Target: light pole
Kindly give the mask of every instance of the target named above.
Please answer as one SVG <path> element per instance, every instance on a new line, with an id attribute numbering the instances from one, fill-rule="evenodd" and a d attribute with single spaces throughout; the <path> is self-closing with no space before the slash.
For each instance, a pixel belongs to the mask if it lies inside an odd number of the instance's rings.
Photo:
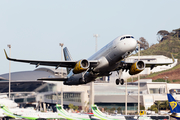
<path id="1" fill-rule="evenodd" d="M 63 108 L 63 82 L 61 82 L 61 105 Z M 61 60 L 63 60 L 63 45 L 65 44 L 61 43 L 59 44 L 61 47 Z M 61 77 L 63 77 L 63 68 L 61 66 L 61 74 L 62 72 Z"/>
<path id="2" fill-rule="evenodd" d="M 11 62 L 9 60 L 9 98 L 10 100 L 11 92 Z M 10 44 L 6 45 L 9 47 L 9 55 L 11 58 L 11 45 Z"/>
<path id="3" fill-rule="evenodd" d="M 140 100 L 140 95 L 139 94 L 140 90 L 139 86 L 140 82 L 139 84 L 140 80 L 140 77 L 138 73 L 138 116 L 139 114 L 140 108 L 139 104 Z M 138 42 L 138 62 L 140 59 L 140 44 Z"/>
<path id="4" fill-rule="evenodd" d="M 90 84 L 90 105 L 94 105 L 94 83 L 93 80 Z M 97 52 L 97 40 L 98 34 L 94 34 L 93 37 L 97 38 L 96 39 L 95 52 Z"/>
<path id="5" fill-rule="evenodd" d="M 126 96 L 125 100 L 126 98 L 125 109 L 125 115 L 127 115 L 127 78 L 126 80 Z"/>
<path id="6" fill-rule="evenodd" d="M 170 93 L 168 91 L 167 85 L 167 81 L 168 77 L 167 76 L 163 77 L 165 78 L 166 84 L 166 93 Z"/>
<path id="7" fill-rule="evenodd" d="M 97 47 L 98 49 L 97 42 L 97 37 L 100 35 L 97 34 L 95 34 L 92 36 L 96 38 L 96 41 L 95 52 L 97 52 Z"/>
<path id="8" fill-rule="evenodd" d="M 162 78 L 166 78 L 165 79 L 166 84 L 167 82 L 168 77 L 166 76 Z"/>

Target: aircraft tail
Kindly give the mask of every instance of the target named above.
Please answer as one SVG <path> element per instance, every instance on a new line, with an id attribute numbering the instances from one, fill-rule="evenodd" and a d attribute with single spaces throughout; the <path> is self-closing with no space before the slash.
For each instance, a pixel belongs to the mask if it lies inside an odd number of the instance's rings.
<path id="1" fill-rule="evenodd" d="M 66 47 L 63 49 L 65 61 L 72 61 L 72 58 L 69 51 L 67 47 Z M 67 73 L 68 75 L 71 69 L 70 68 L 65 68 L 67 69 Z"/>
<path id="2" fill-rule="evenodd" d="M 64 110 L 62 106 L 58 104 L 56 104 L 57 112 L 58 110 L 58 115 L 68 120 L 91 120 L 89 119 L 84 119 L 78 118 L 71 116 L 70 116 L 68 112 Z"/>
<path id="3" fill-rule="evenodd" d="M 4 115 L 5 115 L 12 118 L 22 118 L 20 116 L 14 115 L 15 114 L 11 112 L 8 108 L 3 105 L 0 105 L 0 108 L 3 109 L 4 113 Z"/>
<path id="4" fill-rule="evenodd" d="M 171 112 L 172 113 L 180 113 L 180 106 L 179 105 L 171 94 L 167 94 L 168 99 Z"/>
<path id="5" fill-rule="evenodd" d="M 93 115 L 98 118 L 102 120 L 119 120 L 116 118 L 111 118 L 105 114 L 100 111 L 96 105 L 92 105 L 91 107 L 93 112 Z M 124 120 L 124 118 L 121 119 Z"/>

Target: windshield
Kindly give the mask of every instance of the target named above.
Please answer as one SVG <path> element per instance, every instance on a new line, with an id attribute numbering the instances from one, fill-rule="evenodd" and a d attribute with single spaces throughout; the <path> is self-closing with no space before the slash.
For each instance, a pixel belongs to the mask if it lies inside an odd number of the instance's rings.
<path id="1" fill-rule="evenodd" d="M 126 37 L 121 37 L 120 40 L 122 40 L 126 38 L 135 38 L 132 36 L 124 36 Z"/>

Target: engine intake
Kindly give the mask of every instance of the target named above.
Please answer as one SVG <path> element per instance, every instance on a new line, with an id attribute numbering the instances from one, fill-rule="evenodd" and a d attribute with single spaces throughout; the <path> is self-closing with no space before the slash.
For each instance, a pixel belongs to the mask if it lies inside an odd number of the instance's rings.
<path id="1" fill-rule="evenodd" d="M 136 62 L 133 64 L 132 64 L 130 69 L 129 72 L 130 75 L 134 75 L 139 73 L 145 69 L 145 63 L 142 61 L 138 61 Z"/>
<path id="2" fill-rule="evenodd" d="M 84 59 L 83 59 L 79 61 L 78 61 L 75 66 L 73 70 L 73 73 L 76 74 L 86 71 L 89 67 L 89 63 L 88 60 Z"/>

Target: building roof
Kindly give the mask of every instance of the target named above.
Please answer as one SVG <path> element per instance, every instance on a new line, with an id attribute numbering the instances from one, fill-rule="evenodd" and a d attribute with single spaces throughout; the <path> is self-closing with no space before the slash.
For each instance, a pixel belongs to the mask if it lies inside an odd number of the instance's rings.
<path id="1" fill-rule="evenodd" d="M 60 74 L 61 70 L 57 69 L 57 70 L 50 68 L 37 68 L 39 69 L 35 69 L 34 71 L 25 71 L 15 72 L 11 73 L 11 80 L 13 81 L 17 81 L 21 80 L 28 81 L 26 80 L 31 81 L 36 81 L 37 79 L 44 78 L 51 78 L 60 77 Z M 4 80 L 8 80 L 9 78 L 9 73 L 4 74 L 0 75 L 0 79 L 3 78 Z M 62 71 L 65 72 L 65 70 Z"/>

